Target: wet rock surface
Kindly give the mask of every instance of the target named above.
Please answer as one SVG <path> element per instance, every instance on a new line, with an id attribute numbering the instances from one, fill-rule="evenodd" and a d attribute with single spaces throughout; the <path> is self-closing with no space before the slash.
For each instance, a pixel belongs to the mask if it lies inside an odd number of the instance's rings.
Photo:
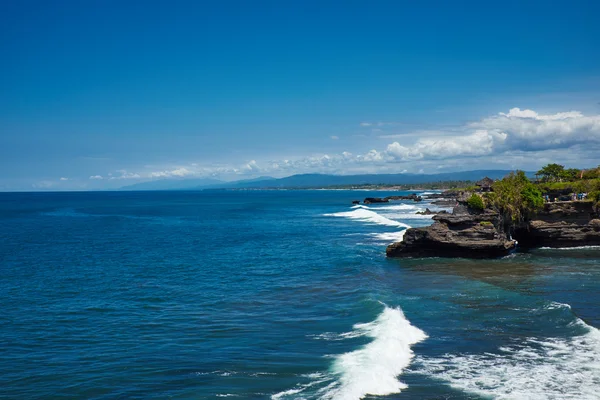
<path id="1" fill-rule="evenodd" d="M 509 254 L 515 247 L 515 242 L 508 239 L 506 234 L 498 227 L 499 218 L 497 213 L 488 212 L 476 214 L 472 213 L 448 214 L 439 214 L 433 217 L 434 223 L 428 227 L 407 229 L 402 242 L 395 243 L 387 247 L 386 251 L 387 257 L 454 257 L 477 258 L 490 258 L 503 256 Z"/>

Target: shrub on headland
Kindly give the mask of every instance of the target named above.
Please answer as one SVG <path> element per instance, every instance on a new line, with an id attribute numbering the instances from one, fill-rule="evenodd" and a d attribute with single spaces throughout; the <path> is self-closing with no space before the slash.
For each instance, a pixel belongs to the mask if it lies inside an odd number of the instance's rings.
<path id="1" fill-rule="evenodd" d="M 530 218 L 532 215 L 543 207 L 544 201 L 541 190 L 529 180 L 523 171 L 512 172 L 501 180 L 497 180 L 493 185 L 493 191 L 487 197 L 490 207 L 496 210 L 504 218 L 504 222 L 507 227 L 520 223 Z"/>
<path id="2" fill-rule="evenodd" d="M 472 210 L 482 211 L 485 207 L 482 197 L 474 193 L 473 193 L 469 199 L 467 200 L 467 204 L 469 208 L 474 209 Z"/>

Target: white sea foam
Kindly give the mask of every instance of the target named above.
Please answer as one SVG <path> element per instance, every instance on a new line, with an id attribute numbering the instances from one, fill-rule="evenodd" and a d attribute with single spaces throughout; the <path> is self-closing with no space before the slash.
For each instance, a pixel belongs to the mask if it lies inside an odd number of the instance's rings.
<path id="1" fill-rule="evenodd" d="M 575 247 L 563 247 L 559 248 L 547 247 L 542 247 L 539 249 L 544 250 L 580 250 L 593 249 L 597 250 L 600 249 L 600 246 L 579 246 Z"/>
<path id="2" fill-rule="evenodd" d="M 325 216 L 343 217 L 347 218 L 361 221 L 380 225 L 409 228 L 410 226 L 404 223 L 397 221 L 392 220 L 377 213 L 369 209 L 357 208 L 352 211 L 341 212 L 330 214 L 325 214 Z"/>
<path id="3" fill-rule="evenodd" d="M 402 241 L 404 236 L 406 232 L 406 229 L 401 231 L 396 232 L 376 233 L 370 234 L 377 240 L 394 243 L 394 242 L 398 242 Z"/>
<path id="4" fill-rule="evenodd" d="M 381 206 L 377 207 L 378 210 L 418 210 L 420 207 L 414 205 L 406 204 L 397 204 L 393 205 Z"/>
<path id="5" fill-rule="evenodd" d="M 302 398 L 311 399 L 350 400 L 357 400 L 363 398 L 367 395 L 386 395 L 399 392 L 408 386 L 396 379 L 410 363 L 414 355 L 410 346 L 427 338 L 425 333 L 412 325 L 406 318 L 400 308 L 392 308 L 385 306 L 384 310 L 373 322 L 354 325 L 353 331 L 341 334 L 326 333 L 322 338 L 328 340 L 337 340 L 353 338 L 361 336 L 372 338 L 371 342 L 355 351 L 333 356 L 333 364 L 329 373 L 312 375 L 313 381 L 306 385 L 299 385 L 292 389 L 275 394 L 271 398 L 275 400 L 281 399 L 298 398 L 298 394 L 302 392 Z M 307 388 L 316 385 L 324 386 L 314 392 L 308 393 Z"/>
<path id="6" fill-rule="evenodd" d="M 385 213 L 385 216 L 391 218 L 405 220 L 403 219 L 412 220 L 432 219 L 434 215 L 433 214 L 429 215 L 425 215 L 413 213 Z"/>
<path id="7" fill-rule="evenodd" d="M 327 332 L 320 334 L 314 335 L 309 336 L 314 339 L 324 340 L 331 341 L 336 341 L 363 336 L 363 333 L 358 331 L 352 331 L 351 332 L 337 333 L 331 332 Z"/>
<path id="8" fill-rule="evenodd" d="M 418 360 L 419 367 L 415 372 L 428 374 L 433 378 L 446 381 L 453 387 L 467 392 L 497 399 L 561 400 L 565 399 L 590 400 L 599 398 L 600 384 L 600 331 L 577 318 L 574 324 L 588 331 L 582 335 L 569 338 L 529 338 L 517 344 L 501 347 L 498 354 L 448 354 L 439 358 L 422 358 Z M 568 304 L 553 303 L 545 308 L 570 308 Z"/>
<path id="9" fill-rule="evenodd" d="M 391 308 L 386 306 L 384 310 L 375 321 L 368 323 L 356 324 L 353 331 L 374 339 L 374 340 L 362 348 L 336 357 L 332 369 L 333 374 L 337 376 L 338 384 L 330 389 L 321 397 L 327 399 L 360 399 L 368 394 L 375 395 L 386 395 L 399 392 L 408 386 L 396 379 L 409 364 L 414 355 L 410 346 L 425 339 L 427 335 L 419 329 L 411 325 L 400 308 Z"/>
<path id="10" fill-rule="evenodd" d="M 300 384 L 295 387 L 294 388 L 277 393 L 271 396 L 272 400 L 286 399 L 290 398 L 295 399 L 304 399 L 307 397 L 300 397 L 295 395 L 299 394 L 312 387 L 323 383 L 332 380 L 332 378 L 325 374 L 315 373 L 307 374 L 301 376 L 312 379 L 309 383 L 304 384 Z"/>
<path id="11" fill-rule="evenodd" d="M 271 396 L 271 400 L 276 400 L 288 397 L 302 392 L 305 388 L 300 386 L 299 387 L 295 389 L 291 389 L 284 391 L 278 393 Z"/>
<path id="12" fill-rule="evenodd" d="M 555 309 L 566 309 L 570 310 L 572 309 L 570 305 L 565 303 L 556 302 L 552 301 L 544 308 L 552 310 Z"/>

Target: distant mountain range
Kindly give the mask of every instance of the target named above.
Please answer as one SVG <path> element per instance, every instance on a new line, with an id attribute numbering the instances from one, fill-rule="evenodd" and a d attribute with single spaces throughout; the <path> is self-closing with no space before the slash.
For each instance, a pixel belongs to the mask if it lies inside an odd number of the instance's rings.
<path id="1" fill-rule="evenodd" d="M 450 181 L 477 181 L 487 176 L 493 179 L 500 179 L 512 171 L 509 170 L 475 170 L 468 171 L 433 174 L 376 174 L 352 175 L 304 174 L 293 175 L 283 178 L 261 177 L 253 179 L 226 182 L 214 179 L 167 179 L 144 182 L 122 187 L 121 190 L 186 190 L 219 189 L 268 188 L 322 188 L 336 186 L 373 184 L 399 185 L 427 183 Z M 533 176 L 532 171 L 526 174 Z"/>

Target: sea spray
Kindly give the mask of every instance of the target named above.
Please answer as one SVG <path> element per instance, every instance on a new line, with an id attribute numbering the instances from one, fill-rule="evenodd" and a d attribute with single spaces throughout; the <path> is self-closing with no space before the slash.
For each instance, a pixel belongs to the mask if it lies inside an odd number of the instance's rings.
<path id="1" fill-rule="evenodd" d="M 369 223 L 388 226 L 401 227 L 409 228 L 410 226 L 404 223 L 397 221 L 392 220 L 381 215 L 369 209 L 357 208 L 352 211 L 334 213 L 330 214 L 324 214 L 325 216 L 342 217 Z"/>
<path id="2" fill-rule="evenodd" d="M 396 232 L 379 233 L 375 233 L 371 234 L 372 237 L 377 240 L 389 243 L 393 243 L 402 241 L 404 236 L 406 232 L 406 228 L 404 230 Z"/>
<path id="3" fill-rule="evenodd" d="M 534 400 L 551 399 L 559 400 L 566 399 L 588 400 L 597 399 L 600 386 L 600 331 L 576 317 L 570 325 L 581 330 L 583 334 L 568 338 L 541 338 L 531 337 L 499 348 L 497 353 L 471 354 L 448 354 L 435 358 L 417 357 L 414 372 L 429 375 L 433 378 L 448 382 L 454 388 L 479 395 L 499 399 L 530 399 Z M 570 310 L 571 305 L 553 302 L 543 308 L 549 310 L 563 309 Z"/>
<path id="4" fill-rule="evenodd" d="M 332 372 L 339 377 L 340 386 L 323 395 L 325 398 L 349 400 L 362 398 L 366 395 L 386 395 L 399 392 L 407 386 L 396 378 L 409 364 L 414 355 L 410 346 L 427 338 L 425 333 L 412 325 L 406 318 L 400 308 L 391 308 L 386 306 L 383 311 L 374 322 L 354 325 L 354 330 L 374 339 L 374 340 L 362 348 L 336 357 L 333 365 Z"/>
<path id="5" fill-rule="evenodd" d="M 396 204 L 394 205 L 390 205 L 380 206 L 376 207 L 376 209 L 381 210 L 420 210 L 421 208 L 417 206 L 413 205 L 405 204 Z"/>
<path id="6" fill-rule="evenodd" d="M 409 364 L 414 356 L 411 346 L 427 338 L 424 332 L 411 324 L 400 308 L 392 308 L 384 305 L 384 309 L 375 320 L 369 323 L 356 324 L 351 332 L 336 335 L 330 334 L 314 337 L 319 339 L 338 340 L 363 336 L 372 338 L 372 341 L 359 349 L 335 356 L 330 372 L 328 373 L 329 379 L 319 379 L 320 384 L 327 382 L 327 385 L 310 394 L 304 391 L 312 385 L 300 385 L 295 388 L 273 395 L 272 399 L 287 399 L 294 398 L 301 393 L 303 399 L 357 400 L 369 395 L 387 395 L 400 392 L 408 386 L 399 381 L 398 377 Z"/>
<path id="7" fill-rule="evenodd" d="M 571 251 L 576 250 L 574 251 L 581 250 L 600 250 L 600 246 L 596 246 L 592 245 L 590 246 L 585 246 L 565 247 L 541 247 L 537 250 L 562 250 Z"/>

